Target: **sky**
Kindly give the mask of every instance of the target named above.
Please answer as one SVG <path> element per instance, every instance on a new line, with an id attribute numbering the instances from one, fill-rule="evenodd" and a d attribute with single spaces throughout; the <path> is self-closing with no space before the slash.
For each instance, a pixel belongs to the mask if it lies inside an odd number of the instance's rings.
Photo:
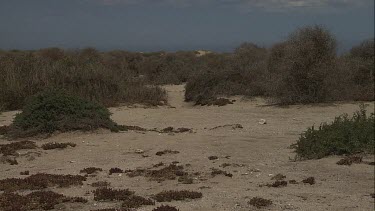
<path id="1" fill-rule="evenodd" d="M 316 24 L 325 26 L 336 36 L 340 49 L 347 49 L 363 40 L 374 37 L 374 0 L 0 0 L 0 48 L 5 50 L 14 49 L 27 50 L 54 47 L 72 49 L 92 47 L 102 50 L 110 50 L 117 49 L 133 51 L 163 51 L 196 50 L 200 49 L 229 52 L 244 42 L 251 42 L 266 47 L 286 39 L 290 33 L 299 27 Z"/>

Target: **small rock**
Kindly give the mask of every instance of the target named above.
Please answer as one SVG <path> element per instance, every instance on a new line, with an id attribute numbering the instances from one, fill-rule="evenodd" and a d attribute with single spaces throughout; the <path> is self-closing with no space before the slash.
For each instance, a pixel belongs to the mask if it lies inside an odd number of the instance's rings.
<path id="1" fill-rule="evenodd" d="M 211 160 L 217 160 L 219 158 L 216 156 L 209 156 L 208 159 Z"/>
<path id="2" fill-rule="evenodd" d="M 135 153 L 139 154 L 143 154 L 144 152 L 145 151 L 141 149 L 137 149 L 136 148 Z"/>
<path id="3" fill-rule="evenodd" d="M 267 121 L 264 119 L 260 119 L 258 123 L 262 125 L 267 124 Z"/>

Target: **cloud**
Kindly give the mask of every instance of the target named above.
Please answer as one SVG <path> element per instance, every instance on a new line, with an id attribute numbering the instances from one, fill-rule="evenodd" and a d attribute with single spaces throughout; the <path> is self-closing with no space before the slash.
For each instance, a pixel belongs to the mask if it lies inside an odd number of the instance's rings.
<path id="1" fill-rule="evenodd" d="M 374 2 L 373 0 L 91 0 L 96 1 L 104 5 L 116 5 L 120 4 L 127 5 L 138 5 L 147 4 L 164 5 L 178 7 L 208 6 L 217 7 L 233 7 L 238 8 L 244 10 L 258 10 L 260 9 L 270 11 L 284 11 L 306 9 L 330 9 L 339 10 L 345 8 L 349 8 L 367 6 L 373 6 Z"/>

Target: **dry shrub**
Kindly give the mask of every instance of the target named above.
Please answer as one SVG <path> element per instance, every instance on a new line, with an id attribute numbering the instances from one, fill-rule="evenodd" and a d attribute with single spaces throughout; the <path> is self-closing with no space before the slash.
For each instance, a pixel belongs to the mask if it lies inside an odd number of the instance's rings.
<path id="1" fill-rule="evenodd" d="M 315 178 L 313 177 L 309 177 L 301 181 L 303 182 L 303 183 L 312 185 L 315 184 Z"/>
<path id="2" fill-rule="evenodd" d="M 101 168 L 93 167 L 87 167 L 89 168 L 85 168 L 80 171 L 80 173 L 93 174 L 103 171 Z"/>
<path id="3" fill-rule="evenodd" d="M 267 199 L 265 199 L 258 197 L 253 197 L 249 202 L 249 204 L 256 207 L 257 208 L 261 208 L 266 207 L 272 205 L 272 201 Z"/>
<path id="4" fill-rule="evenodd" d="M 202 193 L 193 191 L 181 190 L 183 191 L 164 191 L 157 194 L 153 197 L 157 202 L 170 202 L 174 200 L 175 201 L 180 201 L 188 199 L 195 199 L 202 198 Z"/>
<path id="5" fill-rule="evenodd" d="M 130 170 L 127 171 L 127 175 L 130 177 L 142 176 L 147 177 L 152 181 L 156 181 L 161 182 L 167 180 L 174 180 L 178 177 L 186 176 L 188 173 L 184 171 L 182 166 L 178 166 L 173 164 L 170 165 L 165 167 L 157 170 L 142 169 Z"/>
<path id="6" fill-rule="evenodd" d="M 363 157 L 361 156 L 348 156 L 335 163 L 338 165 L 349 165 L 349 166 L 353 164 L 354 163 L 358 164 L 361 163 L 362 163 L 363 159 Z"/>
<path id="7" fill-rule="evenodd" d="M 99 182 L 95 182 L 90 185 L 93 187 L 106 187 L 110 186 L 110 183 L 106 181 L 97 181 Z"/>
<path id="8" fill-rule="evenodd" d="M 18 109 L 23 106 L 27 98 L 41 91 L 49 89 L 62 89 L 69 93 L 74 94 L 85 99 L 98 102 L 107 106 L 112 106 L 121 103 L 140 103 L 150 105 L 158 105 L 166 103 L 166 95 L 165 91 L 158 87 L 149 87 L 141 81 L 132 79 L 137 75 L 127 66 L 123 65 L 118 68 L 114 64 L 107 62 L 102 54 L 94 49 L 85 49 L 81 51 L 73 52 L 63 51 L 59 49 L 46 49 L 41 51 L 31 52 L 7 52 L 0 54 L 0 101 L 4 109 Z M 121 56 L 118 60 L 127 59 Z"/>
<path id="9" fill-rule="evenodd" d="M 299 29 L 290 35 L 287 41 L 274 47 L 271 51 L 269 62 L 270 80 L 268 94 L 276 103 L 282 104 L 311 103 L 324 102 L 327 98 L 328 91 L 325 85 L 325 79 L 329 71 L 333 71 L 335 62 L 336 52 L 336 41 L 329 31 L 323 27 L 319 26 L 309 26 L 304 28 Z"/>
<path id="10" fill-rule="evenodd" d="M 86 181 L 86 177 L 78 175 L 59 175 L 51 174 L 39 173 L 22 179 L 16 178 L 11 178 L 0 180 L 0 191 L 6 191 L 31 190 L 38 190 L 50 187 L 58 186 L 59 187 L 67 187 L 74 186 L 83 185 L 83 181 Z"/>
<path id="11" fill-rule="evenodd" d="M 69 142 L 67 143 L 61 143 L 53 142 L 51 143 L 47 143 L 42 145 L 41 148 L 45 150 L 60 149 L 64 149 L 68 147 L 68 146 L 72 147 L 76 147 L 76 144 L 74 143 Z"/>
<path id="12" fill-rule="evenodd" d="M 111 188 L 103 187 L 105 188 L 100 188 L 95 190 L 94 193 L 94 200 L 97 201 L 118 201 L 125 200 L 134 194 L 134 192 L 127 189 L 123 189 L 117 190 Z"/>
<path id="13" fill-rule="evenodd" d="M 9 144 L 1 145 L 0 146 L 0 153 L 1 153 L 6 156 L 7 155 L 14 155 L 18 150 L 27 149 L 33 149 L 37 148 L 35 142 L 29 141 L 21 141 L 17 142 L 13 142 Z"/>
<path id="14" fill-rule="evenodd" d="M 179 209 L 178 209 L 175 207 L 174 207 L 167 205 L 162 205 L 158 207 L 153 209 L 152 211 L 179 211 Z"/>
<path id="15" fill-rule="evenodd" d="M 86 203 L 87 201 L 86 199 L 79 197 L 69 197 L 50 191 L 37 191 L 28 194 L 24 196 L 22 195 L 11 193 L 6 193 L 0 194 L 0 206 L 1 210 L 6 211 L 19 211 L 42 210 L 49 210 L 54 209 L 55 205 L 63 203 L 71 202 L 78 203 Z"/>

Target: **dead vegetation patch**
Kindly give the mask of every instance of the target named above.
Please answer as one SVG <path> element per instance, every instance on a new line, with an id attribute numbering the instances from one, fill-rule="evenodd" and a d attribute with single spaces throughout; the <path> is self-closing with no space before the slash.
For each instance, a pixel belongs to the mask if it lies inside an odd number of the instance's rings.
<path id="1" fill-rule="evenodd" d="M 111 175 L 115 173 L 123 173 L 125 172 L 121 169 L 116 167 L 115 168 L 111 168 L 109 171 L 109 175 Z"/>
<path id="2" fill-rule="evenodd" d="M 272 202 L 271 200 L 258 197 L 253 197 L 248 203 L 253 206 L 257 208 L 261 208 L 270 206 L 271 204 L 272 206 Z"/>
<path id="3" fill-rule="evenodd" d="M 120 201 L 125 200 L 134 194 L 134 192 L 129 190 L 130 189 L 121 189 L 117 190 L 110 188 L 105 187 L 103 188 L 99 188 L 94 191 L 93 190 L 94 196 L 94 200 L 97 201 Z"/>
<path id="4" fill-rule="evenodd" d="M 131 177 L 142 176 L 149 178 L 152 181 L 156 181 L 161 182 L 167 180 L 173 180 L 177 178 L 188 174 L 188 173 L 183 171 L 183 166 L 178 166 L 173 164 L 169 164 L 171 165 L 165 167 L 158 170 L 142 169 L 131 170 L 127 171 L 127 176 Z"/>
<path id="5" fill-rule="evenodd" d="M 81 197 L 69 197 L 50 191 L 37 191 L 26 195 L 25 196 L 17 194 L 11 193 L 4 193 L 0 195 L 0 206 L 1 210 L 6 211 L 16 211 L 43 210 L 49 210 L 54 209 L 55 205 L 68 202 L 75 203 L 85 203 L 88 201 Z"/>
<path id="6" fill-rule="evenodd" d="M 64 143 L 50 142 L 52 143 L 48 143 L 44 144 L 41 146 L 43 150 L 47 150 L 60 149 L 64 149 L 68 147 L 68 146 L 72 147 L 76 147 L 76 144 L 75 143 L 67 142 L 69 143 Z"/>
<path id="7" fill-rule="evenodd" d="M 95 182 L 90 185 L 93 187 L 106 187 L 110 186 L 110 183 L 106 181 L 97 181 L 99 182 Z"/>
<path id="8" fill-rule="evenodd" d="M 153 200 L 145 198 L 141 196 L 134 195 L 134 192 L 129 190 L 130 189 L 120 189 L 116 190 L 111 188 L 105 188 L 100 188 L 95 190 L 94 193 L 94 200 L 97 201 L 122 201 L 122 208 L 124 208 L 119 210 L 128 210 L 131 208 L 138 208 L 144 205 L 154 205 L 155 203 Z"/>
<path id="9" fill-rule="evenodd" d="M 6 135 L 10 129 L 9 126 L 0 126 L 0 135 Z"/>
<path id="10" fill-rule="evenodd" d="M 204 99 L 206 98 L 201 98 L 196 101 L 195 105 L 207 106 L 211 106 L 215 105 L 220 107 L 223 106 L 230 104 L 233 104 L 234 100 L 230 100 L 225 98 L 212 98 Z"/>
<path id="11" fill-rule="evenodd" d="M 312 185 L 315 184 L 315 178 L 313 177 L 309 177 L 301 181 L 303 182 L 303 183 Z"/>
<path id="12" fill-rule="evenodd" d="M 101 168 L 91 167 L 87 167 L 89 168 L 85 168 L 80 171 L 80 173 L 84 173 L 90 175 L 88 174 L 93 174 L 103 171 Z"/>
<path id="13" fill-rule="evenodd" d="M 211 160 L 215 160 L 219 159 L 218 156 L 209 156 L 208 159 Z"/>
<path id="14" fill-rule="evenodd" d="M 176 128 L 176 129 L 173 127 L 167 127 L 159 131 L 161 133 L 179 133 L 192 132 L 192 129 L 181 127 L 183 128 Z"/>
<path id="15" fill-rule="evenodd" d="M 20 172 L 20 175 L 29 175 L 29 171 L 27 169 L 26 171 Z"/>
<path id="16" fill-rule="evenodd" d="M 184 175 L 178 178 L 178 182 L 181 182 L 183 184 L 193 184 L 193 180 L 194 181 L 192 177 L 189 175 Z"/>
<path id="17" fill-rule="evenodd" d="M 195 199 L 202 198 L 202 193 L 193 191 L 182 190 L 180 191 L 164 191 L 157 194 L 152 197 L 158 202 L 163 202 L 180 201 L 188 199 Z"/>
<path id="18" fill-rule="evenodd" d="M 123 200 L 122 207 L 125 208 L 138 208 L 145 205 L 155 205 L 155 202 L 153 200 L 142 197 L 142 196 L 133 195 Z"/>
<path id="19" fill-rule="evenodd" d="M 289 184 L 297 184 L 299 183 L 295 180 L 289 180 L 289 182 L 288 180 Z"/>
<path id="20" fill-rule="evenodd" d="M 162 205 L 158 207 L 153 209 L 152 211 L 179 211 L 179 209 L 178 209 L 175 207 L 174 207 L 167 205 Z"/>
<path id="21" fill-rule="evenodd" d="M 222 170 L 213 168 L 211 173 L 211 177 L 212 176 L 214 177 L 218 175 L 223 175 L 228 177 L 232 177 L 233 176 L 232 174 Z"/>
<path id="22" fill-rule="evenodd" d="M 264 186 L 271 187 L 277 187 L 275 188 L 282 187 L 286 187 L 288 183 L 289 182 L 285 181 L 278 180 L 274 182 L 269 184 L 264 185 L 260 185 L 260 187 Z"/>
<path id="23" fill-rule="evenodd" d="M 349 165 L 349 166 L 353 164 L 353 163 L 357 164 L 362 163 L 363 157 L 361 156 L 348 156 L 340 160 L 335 164 L 340 165 Z"/>
<path id="24" fill-rule="evenodd" d="M 27 149 L 33 149 L 37 148 L 35 142 L 29 141 L 20 141 L 18 142 L 13 142 L 9 144 L 1 145 L 0 146 L 0 153 L 1 153 L 6 156 L 9 155 L 15 155 L 15 154 L 18 150 Z"/>
<path id="25" fill-rule="evenodd" d="M 44 188 L 57 186 L 58 187 L 68 187 L 72 186 L 83 185 L 83 181 L 85 181 L 86 177 L 78 175 L 57 175 L 53 174 L 37 173 L 39 174 L 32 175 L 23 179 L 17 178 L 11 178 L 0 180 L 0 190 L 3 191 L 10 192 L 20 190 L 39 190 Z"/>
<path id="26" fill-rule="evenodd" d="M 243 126 L 240 124 L 227 124 L 225 125 L 217 126 L 210 129 L 208 130 L 213 130 L 223 128 L 231 128 L 232 130 L 239 129 L 243 129 Z"/>
<path id="27" fill-rule="evenodd" d="M 278 173 L 280 174 L 277 174 L 270 179 L 272 180 L 282 180 L 286 178 L 286 176 L 282 174 Z"/>
<path id="28" fill-rule="evenodd" d="M 1 156 L 0 159 L 0 163 L 2 163 L 7 164 L 7 163 L 11 165 L 18 165 L 18 160 L 17 162 L 16 158 L 9 156 Z"/>
<path id="29" fill-rule="evenodd" d="M 175 128 L 170 126 L 160 130 L 160 129 L 153 128 L 155 129 L 149 129 L 143 128 L 139 126 L 134 126 L 120 125 L 121 131 L 132 131 L 149 132 L 167 133 L 181 133 L 192 132 L 192 129 L 188 128 L 180 127 L 182 128 Z"/>
<path id="30" fill-rule="evenodd" d="M 158 151 L 156 154 L 157 156 L 161 156 L 167 154 L 176 154 L 181 153 L 179 151 L 167 150 L 162 150 L 164 151 Z"/>

